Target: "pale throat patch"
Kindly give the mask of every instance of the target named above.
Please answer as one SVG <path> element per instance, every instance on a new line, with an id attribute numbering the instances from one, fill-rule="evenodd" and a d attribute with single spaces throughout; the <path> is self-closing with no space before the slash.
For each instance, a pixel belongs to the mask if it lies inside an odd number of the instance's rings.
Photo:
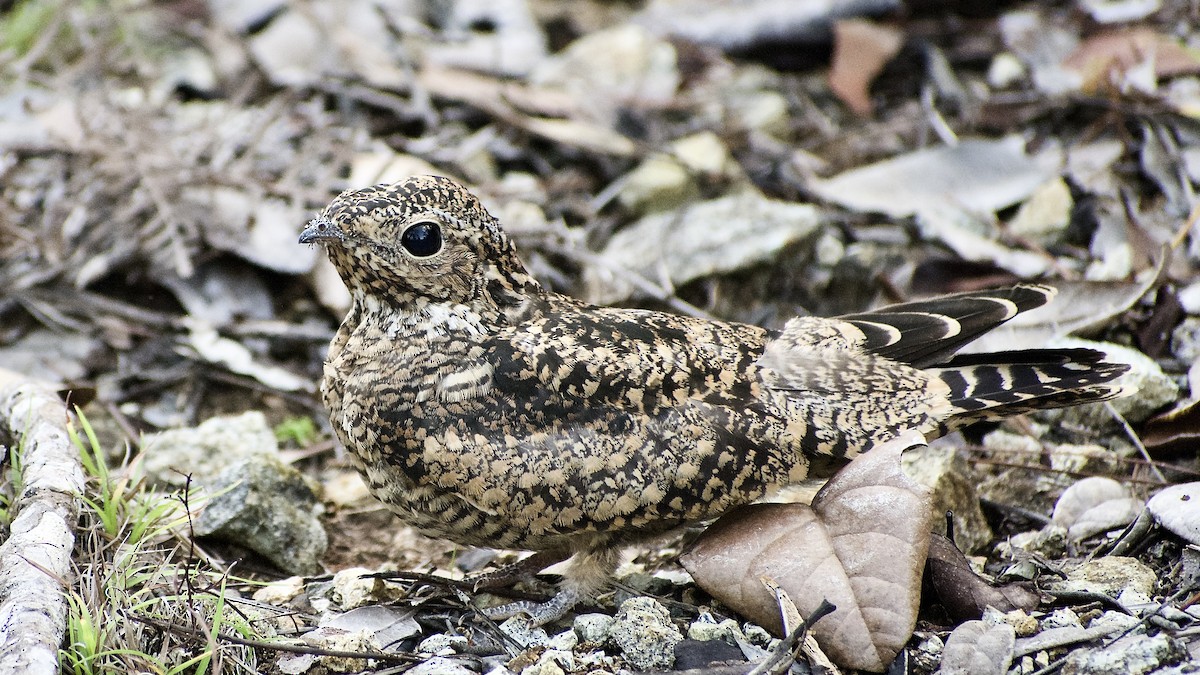
<path id="1" fill-rule="evenodd" d="M 466 305 L 459 303 L 435 302 L 424 302 L 414 309 L 407 311 L 390 306 L 385 307 L 375 296 L 356 291 L 353 299 L 362 307 L 363 311 L 379 318 L 382 322 L 381 329 L 390 337 L 395 338 L 405 334 L 412 334 L 415 329 L 424 328 L 426 338 L 444 337 L 456 333 L 466 333 L 473 336 L 481 336 L 486 332 L 479 314 Z"/>

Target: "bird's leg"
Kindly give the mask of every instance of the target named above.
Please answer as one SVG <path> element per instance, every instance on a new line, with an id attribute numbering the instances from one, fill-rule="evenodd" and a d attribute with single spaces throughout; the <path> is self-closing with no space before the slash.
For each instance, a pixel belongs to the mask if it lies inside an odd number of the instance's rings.
<path id="1" fill-rule="evenodd" d="M 569 557 L 570 552 L 565 550 L 543 550 L 518 561 L 490 571 L 468 577 L 468 581 L 472 584 L 475 591 L 500 588 L 508 586 L 531 577 L 537 572 Z"/>
<path id="2" fill-rule="evenodd" d="M 523 613 L 530 617 L 532 625 L 540 626 L 561 618 L 581 601 L 593 599 L 597 593 L 607 585 L 616 569 L 618 562 L 619 548 L 604 548 L 579 552 L 572 558 L 556 595 L 546 602 L 519 601 L 483 610 L 485 615 L 493 619 L 507 618 Z"/>

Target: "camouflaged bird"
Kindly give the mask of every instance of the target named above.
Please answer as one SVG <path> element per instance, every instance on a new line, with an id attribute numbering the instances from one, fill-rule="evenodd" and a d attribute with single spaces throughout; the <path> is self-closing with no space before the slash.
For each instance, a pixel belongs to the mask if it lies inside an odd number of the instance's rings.
<path id="1" fill-rule="evenodd" d="M 1055 291 L 1038 284 L 956 295 L 836 318 L 794 318 L 780 331 L 643 310 L 596 307 L 546 290 L 527 272 L 509 238 L 476 197 L 446 177 L 416 177 L 394 184 L 344 192 L 302 231 L 300 243 L 322 243 L 353 297 L 351 309 L 329 347 L 322 392 L 335 431 L 376 497 L 423 534 L 473 546 L 541 551 L 539 565 L 572 556 L 558 597 L 529 610 L 539 623 L 558 617 L 609 581 L 621 546 L 690 522 L 707 519 L 813 475 L 826 477 L 849 458 L 912 427 L 932 436 L 973 421 L 1109 398 L 1121 391 L 1112 381 L 1126 369 L 1089 350 L 1036 350 L 955 356 L 958 348 L 1025 309 L 1043 305 Z"/>

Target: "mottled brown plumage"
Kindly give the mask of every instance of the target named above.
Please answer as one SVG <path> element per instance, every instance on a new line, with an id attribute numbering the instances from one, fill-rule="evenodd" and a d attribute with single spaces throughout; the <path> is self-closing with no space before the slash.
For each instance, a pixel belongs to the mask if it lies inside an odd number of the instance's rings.
<path id="1" fill-rule="evenodd" d="M 414 177 L 400 183 L 344 192 L 304 229 L 301 243 L 322 243 L 352 294 L 353 305 L 330 347 L 322 391 L 333 426 L 375 495 L 419 531 L 467 545 L 547 551 L 547 557 L 575 555 L 559 602 L 540 611 L 548 619 L 605 583 L 620 546 L 686 523 L 713 517 L 815 473 L 824 476 L 853 455 L 910 427 L 934 435 L 967 422 L 1111 397 L 1120 389 L 1110 382 L 1125 370 L 1089 350 L 1044 350 L 955 357 L 957 348 L 1016 314 L 1049 301 L 1053 289 L 1032 285 L 954 296 L 835 319 L 794 318 L 781 332 L 641 310 L 595 307 L 545 290 L 526 271 L 509 239 L 472 194 L 446 178 Z"/>

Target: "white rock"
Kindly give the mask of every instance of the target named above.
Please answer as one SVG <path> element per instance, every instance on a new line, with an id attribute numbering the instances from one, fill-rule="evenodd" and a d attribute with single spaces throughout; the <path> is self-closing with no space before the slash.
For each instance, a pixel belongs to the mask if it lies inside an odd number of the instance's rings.
<path id="1" fill-rule="evenodd" d="M 1088 477 L 1077 482 L 1064 491 L 1056 504 L 1052 518 L 1055 524 L 1067 528 L 1070 538 L 1078 540 L 1103 532 L 1120 528 L 1133 521 L 1141 510 L 1142 502 L 1132 497 L 1127 488 L 1115 480 L 1104 477 Z"/>
<path id="2" fill-rule="evenodd" d="M 1011 234 L 1040 238 L 1049 238 L 1061 232 L 1069 223 L 1074 203 L 1068 186 L 1060 177 L 1056 177 L 1035 190 L 1028 200 L 1023 203 L 1006 227 Z"/>
<path id="3" fill-rule="evenodd" d="M 989 65 L 987 73 L 988 84 L 995 89 L 1004 89 L 1016 83 L 1028 73 L 1024 65 L 1015 55 L 1006 51 L 997 53 Z"/>

